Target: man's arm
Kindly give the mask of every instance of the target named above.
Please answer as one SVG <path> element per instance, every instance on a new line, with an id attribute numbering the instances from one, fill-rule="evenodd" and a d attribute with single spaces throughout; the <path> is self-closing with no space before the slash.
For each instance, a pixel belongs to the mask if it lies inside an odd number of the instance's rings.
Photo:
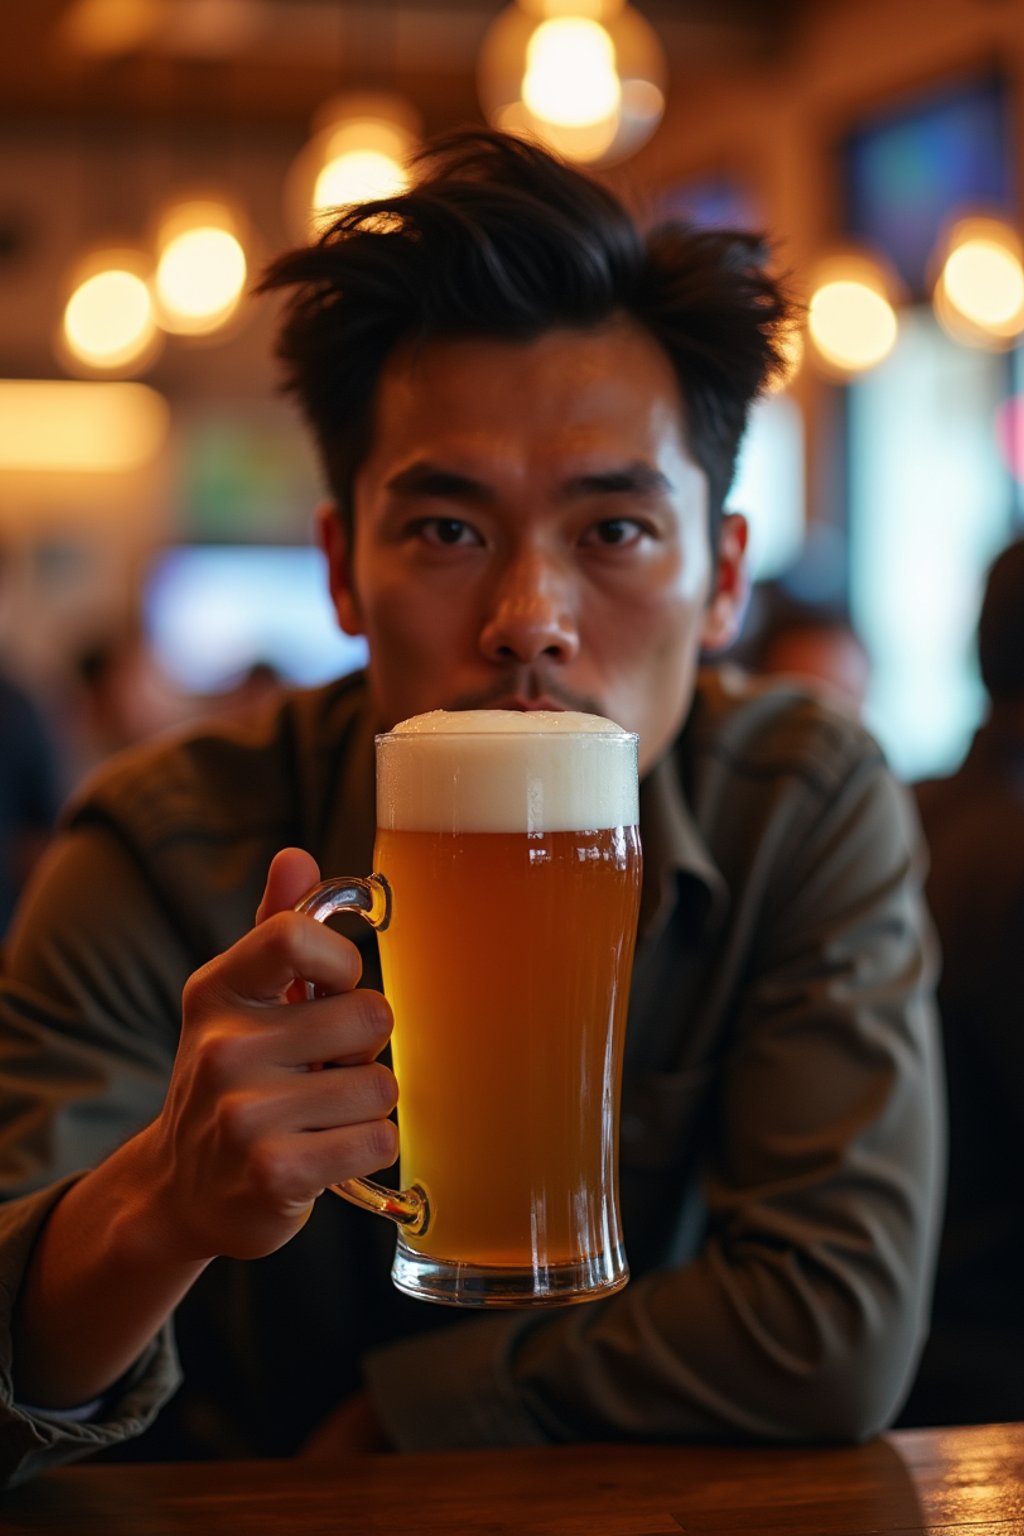
<path id="1" fill-rule="evenodd" d="M 221 1254 L 249 1258 L 275 1251 L 305 1222 L 312 1202 L 327 1184 L 372 1171 L 393 1161 L 397 1131 L 387 1118 L 397 1093 L 391 1073 L 375 1060 L 390 1030 L 390 1012 L 379 994 L 353 990 L 359 975 L 359 953 L 338 934 L 290 911 L 293 902 L 318 878 L 315 862 L 298 850 L 286 850 L 273 863 L 257 927 L 192 977 L 185 990 L 180 1041 L 163 1107 L 154 1120 L 68 1189 L 43 1227 L 23 1282 L 13 1323 L 13 1382 L 17 1399 L 43 1409 L 81 1404 L 106 1392 L 131 1365 L 211 1258 Z M 296 1008 L 287 1000 L 296 976 L 315 982 L 321 996 Z M 345 1071 L 309 1071 L 313 1063 L 329 1063 Z"/>

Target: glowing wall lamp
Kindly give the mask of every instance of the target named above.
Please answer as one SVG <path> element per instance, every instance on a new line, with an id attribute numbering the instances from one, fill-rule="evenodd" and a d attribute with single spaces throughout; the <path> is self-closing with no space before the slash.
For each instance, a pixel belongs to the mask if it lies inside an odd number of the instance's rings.
<path id="1" fill-rule="evenodd" d="M 168 208 L 159 223 L 156 239 L 157 258 L 153 283 L 159 322 L 165 330 L 184 335 L 208 335 L 223 326 L 236 311 L 245 287 L 247 263 L 238 216 L 220 199 L 192 199 Z"/>
<path id="2" fill-rule="evenodd" d="M 143 383 L 99 380 L 0 380 L 0 471 L 30 472 L 117 473 L 135 470 L 152 460 L 163 447 L 168 433 L 170 412 L 166 399 Z"/>
<path id="3" fill-rule="evenodd" d="M 583 17 L 559 17 L 540 22 L 528 39 L 521 85 L 521 107 L 550 141 L 581 160 L 598 159 L 614 142 L 621 118 L 622 85 L 616 67 L 616 52 L 611 36 L 599 22 Z"/>
<path id="4" fill-rule="evenodd" d="M 494 126 L 540 139 L 564 157 L 592 164 L 608 164 L 632 154 L 653 133 L 664 111 L 667 70 L 665 55 L 657 35 L 642 16 L 622 0 L 521 0 L 501 11 L 487 32 L 478 59 L 478 90 L 485 113 Z"/>
<path id="5" fill-rule="evenodd" d="M 994 350 L 1007 349 L 1024 330 L 1024 273 L 1020 238 L 1004 220 L 988 217 L 969 217 L 956 221 L 937 251 L 938 276 L 933 291 L 933 304 L 940 323 L 955 340 Z"/>
<path id="6" fill-rule="evenodd" d="M 875 257 L 857 252 L 846 252 L 827 258 L 815 272 L 809 304 L 807 329 L 819 366 L 834 377 L 843 378 L 863 373 L 878 365 L 893 350 L 898 334 L 898 323 L 893 301 L 894 281 Z"/>
<path id="7" fill-rule="evenodd" d="M 129 376 L 151 363 L 162 343 L 150 287 L 148 265 L 137 251 L 122 248 L 97 250 L 83 258 L 68 281 L 69 295 L 63 312 L 57 345 L 59 355 L 73 370 L 94 373 L 107 373 Z"/>

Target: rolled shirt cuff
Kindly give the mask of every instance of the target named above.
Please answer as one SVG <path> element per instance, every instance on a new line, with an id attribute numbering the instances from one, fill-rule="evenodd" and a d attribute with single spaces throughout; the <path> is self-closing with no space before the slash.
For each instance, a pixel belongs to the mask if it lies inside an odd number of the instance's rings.
<path id="1" fill-rule="evenodd" d="M 80 1175 L 73 1175 L 55 1184 L 0 1206 L 0 1487 L 16 1485 L 36 1473 L 75 1460 L 142 1434 L 180 1385 L 181 1375 L 171 1324 L 166 1323 L 129 1372 L 103 1398 L 94 1413 L 92 1403 L 69 1411 L 31 1408 L 17 1403 L 12 1359 L 11 1316 L 38 1233 L 56 1203 Z"/>

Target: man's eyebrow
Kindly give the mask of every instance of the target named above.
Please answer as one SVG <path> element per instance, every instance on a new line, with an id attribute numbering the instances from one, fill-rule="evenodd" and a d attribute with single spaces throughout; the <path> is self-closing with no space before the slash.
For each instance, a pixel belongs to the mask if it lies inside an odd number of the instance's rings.
<path id="1" fill-rule="evenodd" d="M 485 483 L 469 475 L 449 469 L 428 460 L 416 460 L 390 478 L 387 483 L 388 489 L 399 493 L 469 500 L 480 502 L 492 499 L 494 493 Z"/>
<path id="2" fill-rule="evenodd" d="M 564 498 L 571 499 L 582 496 L 623 494 L 646 495 L 666 493 L 672 489 L 671 482 L 663 472 L 642 461 L 637 461 L 626 465 L 602 470 L 591 471 L 568 479 L 560 489 Z"/>
<path id="3" fill-rule="evenodd" d="M 454 470 L 427 459 L 418 459 L 397 472 L 387 483 L 388 490 L 398 493 L 487 503 L 494 499 L 494 489 L 484 481 L 466 473 Z M 560 498 L 569 500 L 596 495 L 656 495 L 672 491 L 671 482 L 665 474 L 644 461 L 635 462 L 570 476 L 560 486 Z"/>

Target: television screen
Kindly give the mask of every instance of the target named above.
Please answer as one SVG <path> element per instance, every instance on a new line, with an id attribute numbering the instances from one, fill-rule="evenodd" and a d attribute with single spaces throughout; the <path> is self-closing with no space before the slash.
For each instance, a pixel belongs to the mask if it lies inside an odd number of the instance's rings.
<path id="1" fill-rule="evenodd" d="M 181 688 L 194 693 L 217 693 L 237 683 L 255 663 L 268 663 L 287 682 L 309 687 L 356 669 L 366 661 L 365 641 L 345 635 L 337 626 L 328 591 L 325 560 L 318 548 L 299 546 L 219 546 L 197 545 L 164 549 L 152 560 L 143 585 L 143 617 L 148 639 L 160 664 Z"/>
<path id="2" fill-rule="evenodd" d="M 1012 212 L 1014 205 L 1007 95 L 997 80 L 985 80 L 959 87 L 951 87 L 885 113 L 852 133 L 843 150 L 848 234 L 885 254 L 898 272 L 911 296 L 924 296 L 930 285 L 930 259 L 936 243 L 953 217 L 980 210 Z"/>

